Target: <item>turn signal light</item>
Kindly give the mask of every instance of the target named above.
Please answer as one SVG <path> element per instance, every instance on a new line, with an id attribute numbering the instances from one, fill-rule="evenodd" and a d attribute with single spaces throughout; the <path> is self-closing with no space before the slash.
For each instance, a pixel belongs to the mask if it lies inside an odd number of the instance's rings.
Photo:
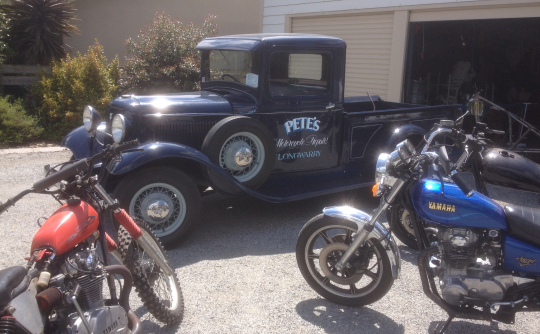
<path id="1" fill-rule="evenodd" d="M 372 188 L 372 193 L 374 197 L 377 197 L 377 192 L 379 185 L 379 183 L 376 183 Z"/>

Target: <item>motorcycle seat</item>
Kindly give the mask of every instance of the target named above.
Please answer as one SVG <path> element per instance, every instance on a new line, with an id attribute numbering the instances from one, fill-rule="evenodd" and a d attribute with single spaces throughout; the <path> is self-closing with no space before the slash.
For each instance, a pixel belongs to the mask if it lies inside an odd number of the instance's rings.
<path id="1" fill-rule="evenodd" d="M 540 209 L 533 208 L 514 205 L 506 205 L 504 208 L 511 234 L 525 241 L 527 241 L 536 245 L 540 245 Z"/>
<path id="2" fill-rule="evenodd" d="M 28 284 L 20 284 L 25 283 L 25 279 L 27 275 L 27 271 L 24 267 L 18 266 L 13 266 L 15 267 L 10 267 L 0 270 L 0 311 L 4 308 L 16 297 L 21 293 L 26 290 Z"/>

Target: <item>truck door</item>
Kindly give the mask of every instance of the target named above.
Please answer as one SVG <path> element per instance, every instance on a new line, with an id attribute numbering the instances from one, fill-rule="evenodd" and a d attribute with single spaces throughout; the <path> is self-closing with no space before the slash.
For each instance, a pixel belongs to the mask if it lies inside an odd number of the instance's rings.
<path id="1" fill-rule="evenodd" d="M 342 119 L 342 111 L 334 105 L 336 101 L 332 101 L 332 51 L 297 49 L 293 47 L 276 47 L 271 52 L 267 53 L 268 60 L 266 91 L 266 123 L 276 134 L 276 151 L 277 155 L 274 172 L 285 172 L 324 169 L 334 167 L 338 165 L 340 132 Z"/>

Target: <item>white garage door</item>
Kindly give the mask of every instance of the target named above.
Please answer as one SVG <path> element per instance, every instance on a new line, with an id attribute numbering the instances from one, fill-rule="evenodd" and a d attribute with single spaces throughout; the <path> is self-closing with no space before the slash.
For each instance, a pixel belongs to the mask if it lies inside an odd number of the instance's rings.
<path id="1" fill-rule="evenodd" d="M 386 14 L 343 16 L 330 16 L 306 18 L 300 17 L 292 19 L 292 33 L 304 33 L 319 34 L 337 37 L 343 39 L 347 44 L 347 55 L 345 89 L 345 96 L 351 96 L 366 95 L 366 91 L 373 95 L 380 95 L 383 99 L 387 99 L 391 54 L 394 13 Z"/>

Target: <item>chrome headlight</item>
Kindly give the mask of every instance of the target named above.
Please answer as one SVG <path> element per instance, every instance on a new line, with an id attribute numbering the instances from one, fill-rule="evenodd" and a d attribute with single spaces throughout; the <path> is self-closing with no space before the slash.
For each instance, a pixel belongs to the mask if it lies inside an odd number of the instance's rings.
<path id="1" fill-rule="evenodd" d="M 113 117 L 111 129 L 113 141 L 116 143 L 118 143 L 122 142 L 125 136 L 125 131 L 126 127 L 124 115 L 118 114 Z"/>
<path id="2" fill-rule="evenodd" d="M 389 160 L 395 168 L 403 163 L 409 163 L 412 156 L 416 154 L 416 150 L 414 146 L 411 141 L 407 139 L 403 141 L 396 145 L 396 149 L 390 154 Z"/>
<path id="3" fill-rule="evenodd" d="M 84 108 L 83 115 L 83 124 L 86 130 L 86 131 L 91 132 L 95 131 L 101 122 L 102 119 L 100 114 L 96 109 L 91 106 L 87 106 Z"/>
<path id="4" fill-rule="evenodd" d="M 381 153 L 378 158 L 376 165 L 375 177 L 375 181 L 376 183 L 380 183 L 382 179 L 382 177 L 387 175 L 386 169 L 386 165 L 390 157 L 390 155 L 386 153 Z"/>

